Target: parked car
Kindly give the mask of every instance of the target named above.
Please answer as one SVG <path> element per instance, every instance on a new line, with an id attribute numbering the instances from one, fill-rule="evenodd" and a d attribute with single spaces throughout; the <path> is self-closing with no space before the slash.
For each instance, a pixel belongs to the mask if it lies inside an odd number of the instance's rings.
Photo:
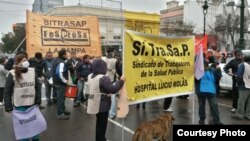
<path id="1" fill-rule="evenodd" d="M 219 65 L 221 69 L 222 75 L 222 77 L 220 81 L 220 85 L 219 83 L 221 89 L 224 90 L 226 90 L 231 91 L 232 89 L 232 77 L 226 73 L 225 74 L 224 68 L 226 64 L 224 63 L 220 63 Z"/>
<path id="2" fill-rule="evenodd" d="M 222 73 L 222 77 L 220 81 L 220 87 L 222 90 L 226 90 L 231 91 L 232 89 L 232 77 L 226 73 L 225 74 L 224 68 L 227 62 L 228 63 L 232 58 L 228 58 L 226 62 L 226 63 L 220 63 L 220 65 L 219 65 L 221 69 Z M 246 54 L 250 53 L 250 50 L 242 50 L 243 55 Z"/>

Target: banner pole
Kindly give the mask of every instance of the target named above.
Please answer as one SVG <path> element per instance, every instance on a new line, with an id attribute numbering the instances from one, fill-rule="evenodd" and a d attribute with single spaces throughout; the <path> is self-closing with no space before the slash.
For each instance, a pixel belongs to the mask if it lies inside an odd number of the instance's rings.
<path id="1" fill-rule="evenodd" d="M 17 51 L 21 46 L 24 41 L 25 41 L 26 37 L 26 35 L 21 42 L 20 42 L 18 46 L 12 53 L 13 54 L 15 54 Z"/>
<path id="2" fill-rule="evenodd" d="M 194 107 L 195 109 L 195 92 L 193 95 L 193 102 L 192 107 L 193 111 L 192 116 L 192 124 L 196 124 L 194 122 L 195 111 Z"/>
<path id="3" fill-rule="evenodd" d="M 124 141 L 124 118 L 122 118 L 122 141 Z"/>

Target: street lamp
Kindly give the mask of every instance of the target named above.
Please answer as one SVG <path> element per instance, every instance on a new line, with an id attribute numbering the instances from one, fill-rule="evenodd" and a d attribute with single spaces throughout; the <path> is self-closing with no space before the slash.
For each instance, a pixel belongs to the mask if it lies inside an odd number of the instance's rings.
<path id="1" fill-rule="evenodd" d="M 245 45 L 244 32 L 244 9 L 245 7 L 244 0 L 241 0 L 240 11 L 240 33 L 239 44 L 239 48 L 241 49 L 245 49 Z M 227 6 L 235 6 L 235 2 L 233 1 L 228 3 L 227 2 Z"/>
<path id="2" fill-rule="evenodd" d="M 244 4 L 244 0 L 241 0 L 241 4 L 240 9 L 241 7 L 240 16 L 240 34 L 239 43 L 239 47 L 240 49 L 244 49 L 245 48 L 244 41 L 245 43 L 244 36 L 244 11 L 245 5 Z"/>
<path id="3" fill-rule="evenodd" d="M 204 18 L 204 27 L 203 34 L 205 37 L 206 27 L 206 20 L 207 10 L 209 6 L 208 5 L 207 0 L 203 3 L 205 4 L 202 6 L 203 10 Z"/>

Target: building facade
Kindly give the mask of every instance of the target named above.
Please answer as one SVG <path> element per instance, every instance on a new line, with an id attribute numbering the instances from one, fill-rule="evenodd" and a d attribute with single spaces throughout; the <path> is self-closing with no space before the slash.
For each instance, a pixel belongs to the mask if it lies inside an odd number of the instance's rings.
<path id="1" fill-rule="evenodd" d="M 170 35 L 176 36 L 176 29 L 180 28 L 177 23 L 183 22 L 184 10 L 184 6 L 179 6 L 179 2 L 175 0 L 174 0 L 166 3 L 167 9 L 161 10 L 160 13 L 160 34 L 163 35 L 172 36 Z"/>
<path id="2" fill-rule="evenodd" d="M 159 35 L 159 15 L 157 14 L 152 14 L 140 12 L 125 11 L 120 9 L 113 9 L 105 7 L 88 6 L 82 5 L 76 5 L 74 6 L 70 6 L 56 7 L 51 10 L 47 13 L 47 15 L 56 16 L 85 16 L 83 15 L 90 16 L 97 16 L 99 20 L 99 30 L 101 34 L 101 42 L 102 46 L 107 47 L 114 47 L 119 49 L 119 51 L 122 47 L 123 39 L 122 35 L 124 30 L 128 29 L 145 33 Z"/>
<path id="3" fill-rule="evenodd" d="M 160 16 L 159 14 L 151 14 L 143 12 L 136 12 L 130 11 L 126 11 L 124 12 L 125 22 L 125 28 L 131 30 L 140 32 L 148 34 L 159 35 L 160 31 L 159 33 Z"/>
<path id="4" fill-rule="evenodd" d="M 32 6 L 33 6 L 32 11 L 35 12 L 40 13 L 44 13 L 48 11 L 57 6 L 63 6 L 64 4 L 64 0 L 35 0 Z"/>

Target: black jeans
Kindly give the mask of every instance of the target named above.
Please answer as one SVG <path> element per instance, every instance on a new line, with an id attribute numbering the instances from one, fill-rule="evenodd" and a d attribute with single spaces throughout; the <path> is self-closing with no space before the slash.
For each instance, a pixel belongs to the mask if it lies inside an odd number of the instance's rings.
<path id="1" fill-rule="evenodd" d="M 232 94 L 233 101 L 232 106 L 233 108 L 237 109 L 239 93 L 238 92 L 237 82 L 235 77 L 233 77 L 233 81 Z"/>
<path id="2" fill-rule="evenodd" d="M 64 114 L 65 110 L 65 99 L 66 85 L 55 85 L 55 86 L 57 93 L 57 115 L 61 115 Z"/>
<path id="3" fill-rule="evenodd" d="M 219 124 L 221 123 L 219 115 L 218 106 L 216 95 L 207 93 L 200 93 L 202 94 L 197 94 L 198 98 L 199 106 L 199 114 L 200 120 L 203 120 L 203 122 L 206 118 L 206 109 L 205 111 L 206 105 L 206 99 L 207 99 L 209 104 L 211 115 L 212 113 L 213 120 L 215 124 Z"/>
<path id="4" fill-rule="evenodd" d="M 4 88 L 0 88 L 0 102 L 3 102 L 3 98 Z"/>
<path id="5" fill-rule="evenodd" d="M 102 112 L 97 114 L 96 117 L 96 141 L 106 141 L 106 137 L 105 136 L 107 127 L 108 119 L 109 111 L 105 112 Z"/>
<path id="6" fill-rule="evenodd" d="M 51 101 L 51 89 L 53 89 L 53 93 L 52 97 L 55 98 L 57 97 L 57 93 L 55 87 L 54 87 L 51 85 L 47 83 L 45 83 L 45 87 L 46 99 L 47 101 Z"/>
<path id="7" fill-rule="evenodd" d="M 170 98 L 165 98 L 164 101 L 164 108 L 163 106 L 164 110 L 167 110 L 170 106 L 172 102 L 172 97 L 168 97 Z"/>

